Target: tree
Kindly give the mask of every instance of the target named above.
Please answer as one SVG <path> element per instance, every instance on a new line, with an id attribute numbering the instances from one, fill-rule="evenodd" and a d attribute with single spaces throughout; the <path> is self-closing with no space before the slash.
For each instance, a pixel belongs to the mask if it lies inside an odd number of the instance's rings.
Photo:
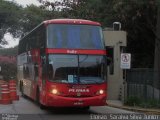
<path id="1" fill-rule="evenodd" d="M 47 16 L 49 16 L 49 11 L 45 10 L 42 9 L 36 6 L 32 5 L 30 5 L 23 9 L 22 21 L 20 23 L 23 29 L 23 32 L 24 34 L 30 31 L 39 24 L 46 19 L 47 19 Z"/>
<path id="2" fill-rule="evenodd" d="M 10 33 L 15 37 L 19 37 L 19 36 L 21 33 L 21 25 L 20 27 L 19 23 L 21 19 L 21 14 L 22 16 L 21 11 L 22 7 L 13 2 L 5 1 L 4 0 L 0 0 L 0 43 L 2 44 L 6 44 L 6 41 L 3 39 L 2 39 L 5 33 L 9 32 Z"/>
<path id="3" fill-rule="evenodd" d="M 23 36 L 29 32 L 43 21 L 47 20 L 48 19 L 52 19 L 59 18 L 60 16 L 59 12 L 57 11 L 51 11 L 47 9 L 46 9 L 42 6 L 39 7 L 34 5 L 29 5 L 31 6 L 27 6 L 27 7 L 22 9 L 21 21 L 20 19 L 19 23 L 21 27 L 21 33 L 22 33 L 24 34 L 20 34 Z"/>
<path id="4" fill-rule="evenodd" d="M 13 48 L 0 49 L 0 56 L 17 56 L 18 52 L 18 46 L 17 46 Z"/>
<path id="5" fill-rule="evenodd" d="M 12 78 L 16 78 L 17 74 L 17 68 L 16 64 L 10 63 L 0 63 L 1 69 L 0 75 L 2 75 L 4 80 L 10 80 Z"/>
<path id="6" fill-rule="evenodd" d="M 154 58 L 155 40 L 156 36 L 155 32 L 157 16 L 157 7 L 158 5 L 156 1 L 152 0 L 140 0 L 142 1 L 134 0 L 127 1 L 125 0 L 121 0 L 121 4 L 120 2 L 116 7 L 115 11 L 116 11 L 118 17 L 116 18 L 122 23 L 123 29 L 127 31 L 128 35 L 128 40 L 127 51 L 132 53 L 133 58 L 132 61 L 133 62 L 132 65 L 134 67 L 153 67 L 154 65 Z"/>
<path id="7" fill-rule="evenodd" d="M 51 19 L 56 18 L 59 14 L 58 15 L 57 11 L 50 11 L 46 9 L 44 9 L 41 5 L 40 7 L 33 5 L 28 6 L 24 8 L 21 6 L 13 2 L 6 1 L 2 0 L 0 0 L 0 44 L 7 44 L 7 41 L 4 39 L 3 38 L 5 33 L 10 33 L 14 36 L 12 37 L 20 38 L 24 35 L 30 31 L 39 24 L 43 21 L 47 19 Z"/>

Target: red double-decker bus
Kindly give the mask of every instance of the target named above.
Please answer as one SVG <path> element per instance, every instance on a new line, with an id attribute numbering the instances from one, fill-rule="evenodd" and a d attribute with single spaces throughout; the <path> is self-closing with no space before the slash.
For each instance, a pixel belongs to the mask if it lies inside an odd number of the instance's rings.
<path id="1" fill-rule="evenodd" d="M 84 107 L 89 108 L 89 106 L 101 106 L 106 104 L 107 89 L 106 74 L 106 54 L 102 32 L 100 23 L 87 20 L 75 19 L 54 19 L 45 21 L 35 28 L 23 38 L 19 41 L 18 60 L 18 78 L 22 94 L 29 97 L 34 100 L 38 102 L 41 108 L 48 107 Z"/>

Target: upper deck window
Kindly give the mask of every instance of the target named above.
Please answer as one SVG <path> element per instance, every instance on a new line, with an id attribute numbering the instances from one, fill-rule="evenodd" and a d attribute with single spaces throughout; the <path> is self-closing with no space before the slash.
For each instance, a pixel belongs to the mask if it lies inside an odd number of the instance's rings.
<path id="1" fill-rule="evenodd" d="M 49 26 L 48 24 L 47 41 L 47 48 L 60 48 L 83 49 L 104 49 L 103 38 L 102 31 L 100 26 L 84 25 L 80 25 L 62 24 L 50 24 Z"/>

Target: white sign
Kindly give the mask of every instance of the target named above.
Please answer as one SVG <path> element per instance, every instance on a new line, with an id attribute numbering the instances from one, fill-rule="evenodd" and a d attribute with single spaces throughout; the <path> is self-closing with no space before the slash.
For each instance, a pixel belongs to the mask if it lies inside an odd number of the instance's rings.
<path id="1" fill-rule="evenodd" d="M 130 69 L 131 67 L 131 54 L 129 53 L 121 53 L 121 66 L 119 66 L 123 69 Z"/>
<path id="2" fill-rule="evenodd" d="M 74 82 L 73 79 L 74 79 L 73 75 L 68 75 L 68 81 L 69 83 L 73 83 Z"/>

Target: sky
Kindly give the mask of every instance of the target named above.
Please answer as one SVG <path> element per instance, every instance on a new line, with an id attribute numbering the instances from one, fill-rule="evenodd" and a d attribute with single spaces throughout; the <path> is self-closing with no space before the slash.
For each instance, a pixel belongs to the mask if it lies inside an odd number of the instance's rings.
<path id="1" fill-rule="evenodd" d="M 23 6 L 23 7 L 27 7 L 25 6 L 32 4 L 39 6 L 41 4 L 37 1 L 39 0 L 5 0 L 8 1 L 12 1 L 17 3 Z M 42 0 L 44 1 L 48 1 L 52 2 L 57 1 L 62 1 L 60 0 Z"/>
<path id="2" fill-rule="evenodd" d="M 8 1 L 12 1 L 17 3 L 25 7 L 26 7 L 26 5 L 34 4 L 35 5 L 40 5 L 40 3 L 36 0 L 6 0 Z"/>
<path id="3" fill-rule="evenodd" d="M 6 33 L 4 36 L 4 39 L 9 43 L 6 45 L 0 45 L 5 48 L 9 48 L 14 47 L 19 44 L 19 39 L 17 38 L 13 38 L 13 37 L 10 33 Z"/>

